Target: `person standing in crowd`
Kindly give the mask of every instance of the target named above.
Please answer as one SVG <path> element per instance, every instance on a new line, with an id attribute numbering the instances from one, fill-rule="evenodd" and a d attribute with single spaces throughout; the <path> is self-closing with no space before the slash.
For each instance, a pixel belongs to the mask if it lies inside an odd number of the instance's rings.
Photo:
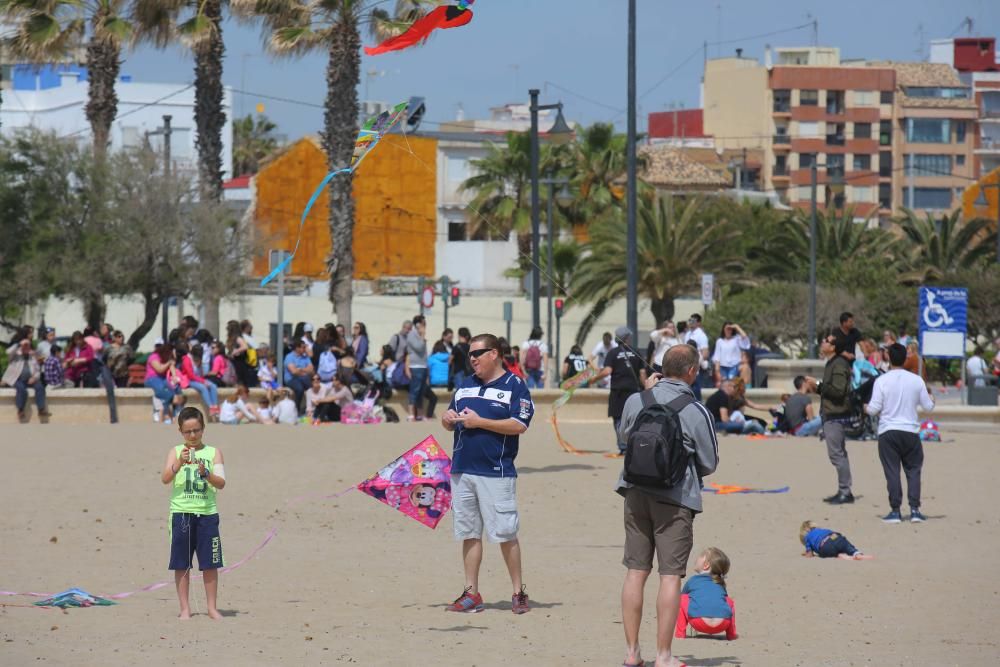
<path id="1" fill-rule="evenodd" d="M 364 368 L 368 366 L 369 340 L 366 325 L 359 321 L 354 323 L 352 330 L 352 336 L 351 345 L 354 351 L 354 357 L 359 368 Z"/>
<path id="2" fill-rule="evenodd" d="M 907 353 L 906 359 L 904 365 L 905 370 L 917 375 L 920 375 L 925 382 L 927 379 L 927 371 L 926 364 L 922 363 L 919 351 L 919 346 L 916 340 L 911 339 L 905 346 Z"/>
<path id="3" fill-rule="evenodd" d="M 708 383 L 709 359 L 709 340 L 702 326 L 702 318 L 700 314 L 694 313 L 688 319 L 683 341 L 693 347 L 698 352 L 701 359 L 698 379 L 691 387 L 699 401 L 702 397 L 701 388 Z"/>
<path id="4" fill-rule="evenodd" d="M 794 378 L 793 382 L 796 392 L 789 397 L 785 404 L 784 415 L 790 433 L 797 436 L 804 437 L 816 435 L 822 427 L 822 418 L 815 415 L 810 395 L 816 393 L 817 383 L 816 379 L 810 376 L 803 376 L 799 375 Z"/>
<path id="5" fill-rule="evenodd" d="M 604 366 L 595 377 L 595 383 L 610 375 L 611 382 L 608 403 L 608 416 L 612 418 L 617 442 L 618 454 L 623 456 L 625 443 L 618 438 L 620 422 L 625 403 L 631 395 L 641 390 L 646 378 L 646 373 L 643 360 L 631 347 L 631 330 L 625 326 L 616 328 L 615 337 L 619 344 L 607 353 Z"/>
<path id="6" fill-rule="evenodd" d="M 661 372 L 660 362 L 667 350 L 681 343 L 677 333 L 676 326 L 672 320 L 665 320 L 659 329 L 655 330 L 650 333 L 650 340 L 655 346 L 652 355 L 651 365 L 654 372 Z"/>
<path id="7" fill-rule="evenodd" d="M 581 373 L 588 368 L 588 362 L 579 345 L 573 345 L 569 353 L 563 362 L 562 377 L 563 382 Z"/>
<path id="8" fill-rule="evenodd" d="M 454 331 L 450 328 L 445 328 L 442 333 L 440 341 L 444 346 L 447 353 L 450 355 L 454 346 Z"/>
<path id="9" fill-rule="evenodd" d="M 419 414 L 420 405 L 423 399 L 428 400 L 425 414 L 428 419 L 433 418 L 434 411 L 437 399 L 429 385 L 427 360 L 428 356 L 426 336 L 426 321 L 424 315 L 417 315 L 412 322 L 413 326 L 406 339 L 406 356 L 410 373 L 409 394 L 409 405 L 411 413 L 408 417 L 408 421 L 417 421 L 423 418 Z"/>
<path id="10" fill-rule="evenodd" d="M 450 361 L 450 389 L 460 386 L 472 372 L 468 355 L 470 347 L 471 334 L 468 328 L 464 327 L 460 327 L 458 331 L 458 341 L 452 349 Z"/>
<path id="11" fill-rule="evenodd" d="M 878 452 L 886 480 L 890 511 L 883 519 L 886 523 L 901 523 L 902 487 L 900 477 L 901 465 L 907 480 L 907 497 L 910 508 L 910 522 L 923 522 L 925 518 L 921 511 L 921 478 L 923 459 L 923 449 L 919 434 L 920 426 L 918 407 L 928 412 L 934 409 L 934 401 L 922 379 L 902 369 L 906 358 L 906 348 L 897 342 L 889 347 L 891 370 L 875 380 L 871 400 L 865 408 L 869 415 L 880 416 L 878 428 Z"/>
<path id="12" fill-rule="evenodd" d="M 311 323 L 303 323 L 301 339 L 306 346 L 307 352 L 311 357 L 313 348 L 315 342 L 313 336 L 314 328 Z"/>
<path id="13" fill-rule="evenodd" d="M 351 343 L 350 338 L 347 332 L 344 324 L 339 323 L 334 327 L 337 333 L 339 338 L 342 342 L 345 349 Z"/>
<path id="14" fill-rule="evenodd" d="M 985 352 L 981 345 L 976 345 L 972 356 L 966 362 L 967 386 L 982 387 L 986 386 L 989 375 L 989 370 L 984 357 Z"/>
<path id="15" fill-rule="evenodd" d="M 546 343 L 542 340 L 543 332 L 542 327 L 534 327 L 527 340 L 522 343 L 520 350 L 519 361 L 527 376 L 528 389 L 544 388 L 546 362 L 549 353 Z"/>
<path id="16" fill-rule="evenodd" d="M 725 322 L 716 341 L 712 361 L 714 365 L 715 386 L 718 387 L 722 381 L 735 379 L 739 374 L 739 368 L 742 351 L 748 351 L 750 347 L 750 339 L 739 325 L 731 322 Z"/>
<path id="17" fill-rule="evenodd" d="M 824 498 L 824 502 L 832 504 L 846 504 L 853 503 L 855 499 L 852 493 L 852 479 L 849 460 L 846 448 L 846 427 L 852 419 L 850 396 L 852 377 L 852 363 L 848 356 L 848 346 L 854 347 L 849 336 L 838 336 L 831 334 L 824 339 L 820 352 L 827 360 L 824 370 L 823 380 L 819 387 L 821 400 L 822 436 L 825 441 L 830 461 L 837 471 L 838 483 L 838 491 L 834 495 Z"/>
<path id="18" fill-rule="evenodd" d="M 715 471 L 718 465 L 718 446 L 711 414 L 696 400 L 691 386 L 698 374 L 703 357 L 690 346 L 681 345 L 670 349 L 661 360 L 663 375 L 653 374 L 644 384 L 657 404 L 675 406 L 685 443 L 693 449 L 682 482 L 668 488 L 639 486 L 625 481 L 623 471 L 614 490 L 625 498 L 624 507 L 625 544 L 623 562 L 627 570 L 622 592 L 622 614 L 626 643 L 625 667 L 644 665 L 639 645 L 639 634 L 643 612 L 643 592 L 653 565 L 654 552 L 658 560 L 659 590 L 657 598 L 656 665 L 674 667 L 682 664 L 672 655 L 672 641 L 680 606 L 681 585 L 693 545 L 693 522 L 696 514 L 702 511 L 702 479 Z M 619 441 L 626 443 L 643 405 L 642 397 L 634 394 L 625 404 L 620 422 Z"/>
<path id="19" fill-rule="evenodd" d="M 256 385 L 256 370 L 254 367 L 252 381 L 248 379 L 251 371 L 247 358 L 249 347 L 243 337 L 240 323 L 231 319 L 227 324 L 226 352 L 229 359 L 233 364 L 238 383 L 248 387 Z"/>
<path id="20" fill-rule="evenodd" d="M 253 336 L 253 325 L 249 320 L 245 319 L 240 322 L 241 335 L 247 348 L 246 352 L 244 356 L 247 367 L 247 374 L 250 382 L 245 384 L 248 387 L 256 387 L 258 382 L 257 373 L 259 361 L 257 351 L 259 346 Z"/>
<path id="21" fill-rule="evenodd" d="M 47 417 L 51 416 L 47 408 L 45 386 L 42 379 L 41 372 L 30 338 L 23 338 L 7 348 L 8 366 L 2 377 L 2 384 L 13 387 L 15 391 L 15 404 L 18 421 L 22 423 L 26 422 L 26 408 L 29 388 L 33 389 L 35 401 L 39 417 Z"/>
<path id="22" fill-rule="evenodd" d="M 296 339 L 293 344 L 293 352 L 284 359 L 285 365 L 283 376 L 285 386 L 294 391 L 296 408 L 301 410 L 303 395 L 311 386 L 311 379 L 314 373 L 315 369 L 307 352 L 307 345 L 300 339 Z"/>
<path id="23" fill-rule="evenodd" d="M 411 321 L 407 320 L 402 323 L 400 331 L 393 335 L 387 344 L 392 348 L 397 362 L 402 361 L 406 353 L 406 343 L 408 336 L 414 326 Z"/>
<path id="24" fill-rule="evenodd" d="M 855 325 L 855 320 L 854 315 L 850 312 L 844 311 L 839 318 L 839 327 L 834 328 L 833 335 L 839 340 L 843 340 L 846 358 L 853 363 L 856 353 L 856 346 L 861 341 L 862 335 Z"/>
<path id="25" fill-rule="evenodd" d="M 454 612 L 475 613 L 485 608 L 479 588 L 479 573 L 483 555 L 483 532 L 491 543 L 498 543 L 509 573 L 513 589 L 511 608 L 513 613 L 522 614 L 531 610 L 522 579 L 521 549 L 518 539 L 519 523 L 516 489 L 517 473 L 514 463 L 518 453 L 519 437 L 529 426 L 534 413 L 534 407 L 529 390 L 525 383 L 504 368 L 498 338 L 491 334 L 480 334 L 471 339 L 469 352 L 474 373 L 458 387 L 441 421 L 443 427 L 454 434 L 451 486 L 455 538 L 462 542 L 465 590 L 446 610 Z"/>

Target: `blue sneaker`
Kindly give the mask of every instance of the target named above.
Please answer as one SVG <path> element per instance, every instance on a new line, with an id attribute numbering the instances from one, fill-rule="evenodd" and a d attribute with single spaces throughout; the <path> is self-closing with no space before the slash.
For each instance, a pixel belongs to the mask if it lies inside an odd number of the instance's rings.
<path id="1" fill-rule="evenodd" d="M 896 510 L 892 510 L 882 518 L 883 523 L 894 524 L 898 524 L 902 522 L 900 511 Z"/>
<path id="2" fill-rule="evenodd" d="M 926 518 L 920 511 L 919 508 L 911 508 L 910 521 L 913 523 L 925 522 Z"/>

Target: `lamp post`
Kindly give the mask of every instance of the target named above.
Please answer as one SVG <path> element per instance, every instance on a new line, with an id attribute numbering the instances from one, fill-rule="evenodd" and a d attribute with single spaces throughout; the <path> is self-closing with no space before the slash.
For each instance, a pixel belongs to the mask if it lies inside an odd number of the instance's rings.
<path id="1" fill-rule="evenodd" d="M 817 330 L 816 317 L 817 295 L 817 190 L 818 168 L 828 166 L 817 164 L 817 154 L 813 152 L 810 172 L 811 199 L 810 206 L 810 257 L 809 280 L 808 329 L 808 353 L 810 359 L 817 359 Z M 829 184 L 843 188 L 843 176 L 839 175 L 829 179 Z M 831 206 L 828 200 L 827 207 Z"/>
<path id="2" fill-rule="evenodd" d="M 572 137 L 573 131 L 567 124 L 562 113 L 562 103 L 543 105 L 538 104 L 539 89 L 529 89 L 531 125 L 530 132 L 530 171 L 531 187 L 532 263 L 531 275 L 532 323 L 533 328 L 540 326 L 540 282 L 539 251 L 540 229 L 539 174 L 539 136 L 538 117 L 539 111 L 557 109 L 558 114 L 554 123 L 546 134 L 552 143 L 564 143 Z"/>
<path id="3" fill-rule="evenodd" d="M 573 198 L 567 187 L 570 179 L 562 178 L 554 178 L 550 176 L 539 180 L 540 184 L 549 185 L 548 197 L 547 220 L 547 320 L 546 334 L 549 353 L 552 354 L 553 348 L 552 330 L 553 326 L 553 295 L 555 290 L 554 249 L 555 226 L 554 221 L 554 200 L 558 200 L 559 204 L 565 206 L 572 202 Z M 555 188 L 561 185 L 561 189 L 557 195 Z M 560 359 L 555 359 L 557 365 Z"/>
<path id="4" fill-rule="evenodd" d="M 627 248 L 626 268 L 627 296 L 626 312 L 627 326 L 631 330 L 633 345 L 638 342 L 638 317 L 637 313 L 638 285 L 637 231 L 636 220 L 637 195 L 636 154 L 636 105 L 636 0 L 629 0 L 628 11 L 627 86 Z"/>

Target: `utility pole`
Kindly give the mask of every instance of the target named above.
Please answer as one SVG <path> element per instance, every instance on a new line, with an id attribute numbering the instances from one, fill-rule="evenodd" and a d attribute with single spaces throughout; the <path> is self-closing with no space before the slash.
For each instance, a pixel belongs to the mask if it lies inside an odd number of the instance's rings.
<path id="1" fill-rule="evenodd" d="M 170 149 L 172 129 L 171 126 L 172 115 L 162 115 L 164 125 L 156 130 L 145 133 L 147 144 L 150 136 L 164 136 L 164 169 L 165 175 L 169 177 L 171 170 L 171 154 Z M 169 312 L 169 298 L 165 297 L 162 304 L 162 338 L 167 341 L 169 330 L 168 320 Z"/>
<path id="2" fill-rule="evenodd" d="M 549 189 L 547 207 L 547 271 L 548 275 L 547 288 L 547 323 L 546 330 L 548 355 L 553 353 L 553 304 L 554 278 L 554 262 L 553 258 L 554 252 L 553 246 L 554 228 L 553 208 L 555 184 L 549 182 Z"/>
<path id="3" fill-rule="evenodd" d="M 627 326 L 631 330 L 633 346 L 638 342 L 637 304 L 638 296 L 638 271 L 636 210 L 637 206 L 636 133 L 636 0 L 629 0 L 628 10 L 627 87 L 628 106 L 627 135 L 627 256 L 626 260 L 627 296 L 626 312 Z"/>
<path id="4" fill-rule="evenodd" d="M 816 294 L 817 290 L 816 279 L 816 254 L 817 214 L 817 156 L 814 152 L 810 171 L 811 178 L 810 242 L 809 294 L 808 311 L 808 353 L 810 359 L 817 359 L 816 344 L 817 340 L 816 323 Z"/>
<path id="5" fill-rule="evenodd" d="M 540 228 L 540 205 L 538 187 L 539 171 L 538 118 L 539 105 L 538 100 L 540 91 L 536 89 L 529 89 L 531 122 L 530 169 L 530 178 L 533 185 L 530 198 L 531 212 L 532 242 L 531 260 L 532 264 L 531 273 L 532 325 L 533 329 L 540 326 L 540 303 L 539 299 L 540 277 L 539 263 L 540 259 L 539 250 Z"/>

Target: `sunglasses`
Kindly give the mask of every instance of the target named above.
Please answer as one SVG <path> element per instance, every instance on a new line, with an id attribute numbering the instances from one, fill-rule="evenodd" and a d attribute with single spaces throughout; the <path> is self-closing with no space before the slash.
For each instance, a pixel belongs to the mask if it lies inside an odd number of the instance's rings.
<path id="1" fill-rule="evenodd" d="M 490 351 L 494 351 L 494 348 L 481 348 L 483 349 L 473 350 L 469 352 L 469 355 L 474 358 L 478 358 Z"/>

